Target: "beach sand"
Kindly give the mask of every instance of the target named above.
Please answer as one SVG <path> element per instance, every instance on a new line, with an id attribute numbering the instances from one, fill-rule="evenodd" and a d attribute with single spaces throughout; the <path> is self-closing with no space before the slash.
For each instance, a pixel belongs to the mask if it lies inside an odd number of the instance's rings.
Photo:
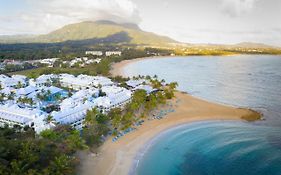
<path id="1" fill-rule="evenodd" d="M 168 114 L 164 119 L 158 120 L 148 120 L 134 131 L 124 136 L 114 143 L 110 137 L 98 150 L 98 155 L 95 155 L 87 153 L 81 154 L 81 165 L 79 168 L 79 174 L 86 175 L 124 175 L 128 174 L 134 163 L 138 152 L 153 138 L 163 131 L 178 125 L 185 124 L 190 122 L 212 120 L 241 120 L 241 118 L 255 117 L 260 115 L 254 111 L 246 109 L 240 109 L 229 106 L 226 106 L 205 101 L 191 96 L 185 93 L 180 92 L 176 92 L 176 98 L 170 101 L 174 105 L 175 112 Z M 122 75 L 121 71 L 122 67 L 134 61 L 139 60 L 126 61 L 113 65 L 113 70 L 111 73 L 115 75 Z"/>
<path id="2" fill-rule="evenodd" d="M 111 66 L 110 74 L 114 76 L 115 76 L 119 75 L 124 76 L 123 72 L 123 68 L 127 65 L 132 63 L 144 60 L 153 59 L 159 59 L 166 58 L 168 57 L 158 56 L 153 56 L 155 57 L 150 57 L 138 58 L 130 60 L 126 60 L 116 63 Z M 171 55 L 170 57 L 172 57 Z"/>

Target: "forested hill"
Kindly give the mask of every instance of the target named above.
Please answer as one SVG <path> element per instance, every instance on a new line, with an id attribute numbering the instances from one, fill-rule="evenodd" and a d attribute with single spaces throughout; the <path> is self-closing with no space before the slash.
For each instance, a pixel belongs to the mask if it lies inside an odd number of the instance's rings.
<path id="1" fill-rule="evenodd" d="M 108 42 L 116 43 L 142 45 L 166 45 L 170 43 L 176 43 L 176 41 L 164 36 L 160 36 L 153 33 L 142 31 L 137 25 L 128 23 L 123 24 L 119 24 L 114 22 L 108 21 L 98 21 L 94 22 L 90 21 L 83 22 L 67 25 L 59 29 L 44 35 L 30 36 L 5 36 L 0 37 L 0 43 L 56 43 L 69 41 L 90 40 L 95 39 L 93 40 L 103 39 L 108 40 Z"/>

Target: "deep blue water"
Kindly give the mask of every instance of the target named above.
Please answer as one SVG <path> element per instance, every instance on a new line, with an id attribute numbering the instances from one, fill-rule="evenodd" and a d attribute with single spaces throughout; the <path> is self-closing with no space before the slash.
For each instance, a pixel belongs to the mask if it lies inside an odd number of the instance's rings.
<path id="1" fill-rule="evenodd" d="M 158 75 L 159 78 L 163 78 L 169 82 L 173 81 L 177 81 L 179 85 L 178 89 L 189 93 L 193 95 L 211 101 L 241 107 L 248 107 L 260 111 L 264 114 L 265 121 L 261 121 L 252 123 L 236 122 L 224 122 L 218 121 L 189 124 L 164 133 L 153 141 L 148 149 L 143 152 L 143 156 L 135 159 L 140 159 L 137 167 L 134 173 L 144 175 L 159 175 L 172 174 L 203 175 L 281 175 L 281 66 L 281 56 L 241 56 L 219 57 L 214 56 L 200 57 L 169 57 L 161 59 L 150 59 L 137 62 L 127 65 L 123 71 L 126 76 L 143 75 Z"/>

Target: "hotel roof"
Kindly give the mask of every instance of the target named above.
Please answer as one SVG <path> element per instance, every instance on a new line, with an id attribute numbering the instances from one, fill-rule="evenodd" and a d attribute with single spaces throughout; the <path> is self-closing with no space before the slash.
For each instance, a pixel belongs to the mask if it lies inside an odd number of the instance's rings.
<path id="1" fill-rule="evenodd" d="M 23 108 L 21 108 L 17 105 L 15 104 L 9 105 L 11 104 L 8 104 L 4 105 L 0 105 L 0 117 L 5 119 L 25 124 L 31 121 L 36 117 L 43 114 L 42 113 L 40 110 L 31 110 Z"/>

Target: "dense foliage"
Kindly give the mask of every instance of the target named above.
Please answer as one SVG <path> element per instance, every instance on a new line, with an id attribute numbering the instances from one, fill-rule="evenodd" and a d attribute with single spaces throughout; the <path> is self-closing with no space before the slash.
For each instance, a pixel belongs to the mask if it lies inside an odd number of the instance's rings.
<path id="1" fill-rule="evenodd" d="M 18 127 L 10 128 L 6 127 L 0 128 L 0 175 L 38 175 L 42 174 L 46 175 L 75 174 L 75 166 L 77 163 L 77 158 L 73 155 L 77 150 L 85 148 L 85 144 L 81 138 L 79 132 L 75 130 L 68 126 L 62 126 L 62 125 L 50 130 L 42 131 L 41 136 L 36 135 L 32 129 L 27 127 L 23 129 Z"/>

